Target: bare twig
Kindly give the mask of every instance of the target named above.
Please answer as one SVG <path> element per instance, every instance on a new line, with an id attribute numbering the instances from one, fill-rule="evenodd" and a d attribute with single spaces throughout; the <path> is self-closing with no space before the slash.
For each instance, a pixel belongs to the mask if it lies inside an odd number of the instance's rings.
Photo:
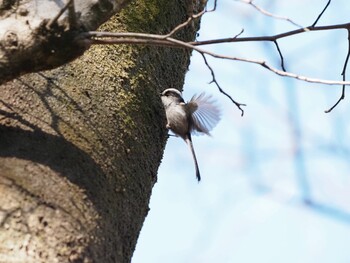
<path id="1" fill-rule="evenodd" d="M 312 25 L 311 27 L 313 27 L 317 24 L 319 20 L 322 16 L 330 4 L 331 2 L 331 0 L 328 0 L 328 1 L 326 5 L 315 21 Z"/>
<path id="2" fill-rule="evenodd" d="M 191 44 L 195 46 L 206 45 L 207 45 L 236 42 L 247 42 L 270 41 L 274 41 L 283 38 L 311 31 L 320 31 L 338 29 L 346 29 L 350 28 L 350 23 L 343 23 L 345 24 L 340 24 L 324 26 L 316 26 L 312 27 L 312 26 L 294 30 L 274 35 L 269 36 L 247 37 L 235 37 L 216 39 L 201 41 L 189 42 L 189 44 Z"/>
<path id="3" fill-rule="evenodd" d="M 348 50 L 346 58 L 344 64 L 343 69 L 341 74 L 342 76 L 343 81 L 345 82 L 346 78 L 346 71 L 350 55 L 350 29 L 348 29 Z M 342 87 L 342 91 L 341 95 L 335 104 L 329 109 L 324 112 L 327 113 L 328 113 L 332 111 L 345 97 L 345 87 L 346 87 L 343 83 Z"/>
<path id="4" fill-rule="evenodd" d="M 242 28 L 240 32 L 233 37 L 233 38 L 237 38 L 244 33 L 244 29 Z"/>
<path id="5" fill-rule="evenodd" d="M 253 0 L 235 0 L 250 5 L 258 11 L 264 15 L 277 19 L 286 21 L 292 24 L 297 27 L 302 28 L 304 28 L 303 27 L 292 20 L 290 18 L 277 15 L 271 13 L 258 6 L 253 3 Z"/>
<path id="6" fill-rule="evenodd" d="M 223 90 L 217 81 L 215 75 L 214 71 L 210 65 L 209 64 L 206 58 L 205 54 L 201 53 L 202 56 L 204 60 L 204 62 L 210 71 L 211 73 L 212 79 L 210 83 L 215 83 L 215 84 L 220 92 L 230 99 L 232 103 L 234 103 L 241 112 L 241 116 L 245 115 L 244 114 L 244 110 L 242 108 L 242 106 L 246 106 L 246 104 L 243 104 L 236 101 L 227 93 Z"/>
<path id="7" fill-rule="evenodd" d="M 280 57 L 281 61 L 281 67 L 284 72 L 286 72 L 285 66 L 284 63 L 284 58 L 281 51 L 277 41 L 276 39 L 275 41 L 273 41 L 276 47 Z"/>
<path id="8" fill-rule="evenodd" d="M 89 40 L 89 44 L 99 44 L 103 45 L 103 44 L 107 45 L 114 44 L 133 44 L 140 45 L 161 46 L 177 48 L 179 48 L 177 45 L 162 39 L 156 40 L 158 39 L 147 39 L 128 37 L 130 38 L 126 38 L 122 37 L 124 38 L 119 38 L 113 39 L 115 38 L 101 39 L 95 39 Z"/>
<path id="9" fill-rule="evenodd" d="M 217 0 L 215 0 L 214 3 L 213 8 L 212 9 L 207 11 L 208 12 L 214 12 L 216 10 L 217 6 Z"/>
<path id="10" fill-rule="evenodd" d="M 181 29 L 185 27 L 190 24 L 193 20 L 198 18 L 204 15 L 204 14 L 209 11 L 203 10 L 197 14 L 194 14 L 187 19 L 184 23 L 180 24 L 177 26 L 170 32 L 166 35 L 164 35 L 164 38 L 173 36 L 173 35 Z"/>
<path id="11" fill-rule="evenodd" d="M 311 78 L 293 73 L 277 69 L 269 65 L 265 61 L 229 56 L 221 55 L 216 53 L 205 50 L 196 46 L 192 44 L 194 42 L 184 42 L 170 37 L 164 38 L 164 35 L 159 35 L 139 33 L 120 33 L 100 32 L 96 32 L 92 31 L 90 32 L 82 33 L 80 37 L 90 39 L 91 44 L 138 44 L 157 45 L 178 48 L 192 49 L 200 53 L 206 54 L 216 58 L 225 59 L 236 61 L 240 61 L 250 63 L 257 64 L 265 68 L 278 75 L 292 78 L 312 83 L 317 83 L 331 85 L 350 85 L 350 81 L 339 81 L 319 79 L 315 78 Z M 219 38 L 216 42 L 220 42 Z M 109 39 L 103 39 L 107 37 Z M 266 39 L 267 37 L 261 37 Z M 236 39 L 242 39 L 241 37 Z"/>
<path id="12" fill-rule="evenodd" d="M 50 20 L 46 26 L 47 29 L 49 29 L 53 26 L 52 25 L 56 23 L 57 21 L 68 8 L 70 8 L 71 4 L 72 4 L 73 0 L 68 0 L 67 2 L 59 12 L 54 18 Z"/>
<path id="13" fill-rule="evenodd" d="M 68 14 L 69 24 L 70 28 L 74 28 L 73 29 L 77 28 L 77 20 L 75 11 L 75 7 L 74 0 L 70 0 L 68 5 Z"/>

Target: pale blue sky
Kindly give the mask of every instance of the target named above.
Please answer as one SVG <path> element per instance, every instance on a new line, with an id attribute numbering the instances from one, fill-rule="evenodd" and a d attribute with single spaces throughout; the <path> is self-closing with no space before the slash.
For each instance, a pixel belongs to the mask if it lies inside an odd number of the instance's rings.
<path id="1" fill-rule="evenodd" d="M 240 117 L 240 113 L 230 101 L 219 93 L 213 84 L 209 85 L 211 77 L 200 56 L 194 53 L 184 88 L 184 97 L 188 100 L 195 93 L 204 91 L 214 96 L 223 109 L 222 120 L 212 133 L 213 137 L 202 136 L 193 138 L 203 180 L 198 184 L 196 180 L 192 158 L 186 144 L 178 138 L 170 136 L 158 174 L 158 181 L 154 187 L 150 205 L 151 209 L 144 223 L 132 262 L 137 263 L 237 262 L 242 263 L 296 263 L 350 263 L 350 124 L 350 94 L 330 115 L 323 112 L 338 99 L 341 87 L 312 84 L 279 77 L 256 65 L 208 58 L 222 87 L 237 100 L 247 104 L 244 117 Z M 285 39 L 280 42 L 288 70 L 315 78 L 339 80 L 347 49 L 347 33 L 339 30 L 334 32 L 308 33 Z M 269 35 L 294 29 L 292 24 L 263 16 L 250 6 L 231 0 L 219 0 L 218 11 L 206 15 L 203 19 L 199 39 L 234 36 L 244 27 L 244 36 Z M 289 1 L 255 0 L 256 4 L 276 14 L 289 17 L 305 27 L 311 24 L 326 4 L 326 0 L 297 0 Z M 267 60 L 272 65 L 279 67 L 278 55 L 272 43 L 237 43 L 206 47 L 213 51 L 228 55 Z M 318 25 L 342 23 L 349 22 L 350 4 L 345 0 L 334 0 Z M 302 201 L 308 199 L 311 203 L 307 204 Z"/>

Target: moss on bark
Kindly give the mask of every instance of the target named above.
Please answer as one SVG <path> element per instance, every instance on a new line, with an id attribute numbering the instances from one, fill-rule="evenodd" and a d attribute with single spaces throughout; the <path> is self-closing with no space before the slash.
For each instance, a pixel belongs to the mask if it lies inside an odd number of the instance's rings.
<path id="1" fill-rule="evenodd" d="M 166 138 L 164 111 L 158 93 L 165 88 L 182 88 L 190 57 L 189 50 L 142 46 L 112 45 L 108 46 L 94 46 L 79 59 L 63 67 L 50 71 L 24 76 L 1 87 L 0 113 L 5 117 L 0 120 L 0 186 L 4 187 L 8 196 L 18 202 L 12 208 L 3 210 L 7 216 L 3 217 L 3 225 L 19 217 L 26 226 L 29 217 L 37 218 L 30 228 L 18 230 L 16 224 L 8 229 L 0 228 L 0 262 L 2 256 L 12 256 L 20 251 L 27 262 L 46 262 L 56 260 L 63 262 L 130 262 L 137 238 L 148 210 L 149 200 L 163 152 Z M 188 1 L 144 0 L 135 2 L 100 28 L 106 31 L 127 31 L 165 33 L 186 19 Z M 194 39 L 196 31 L 190 26 L 176 35 L 183 39 Z M 7 246 L 15 232 L 19 237 L 15 250 Z M 13 209 L 23 211 L 16 217 L 12 212 Z M 0 205 L 2 210 L 8 201 L 3 201 Z M 64 220 L 65 228 L 57 227 Z M 28 201 L 32 202 L 30 206 L 25 206 Z"/>

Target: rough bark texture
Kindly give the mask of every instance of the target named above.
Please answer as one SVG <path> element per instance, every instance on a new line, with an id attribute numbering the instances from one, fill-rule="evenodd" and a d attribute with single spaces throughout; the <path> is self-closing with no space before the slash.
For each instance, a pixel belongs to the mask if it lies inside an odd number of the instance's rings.
<path id="1" fill-rule="evenodd" d="M 83 41 L 78 41 L 80 33 L 87 30 L 94 30 L 122 8 L 122 7 L 131 0 L 76 0 L 72 1 L 69 9 L 59 16 L 58 15 L 68 1 L 26 0 L 2 0 L 0 3 L 0 84 L 13 78 L 25 73 L 54 68 L 70 61 L 81 55 L 89 46 Z"/>
<path id="2" fill-rule="evenodd" d="M 162 157 L 166 136 L 164 113 L 158 93 L 165 88 L 182 88 L 185 73 L 189 63 L 190 51 L 155 47 L 134 47 L 122 45 L 118 46 L 95 46 L 74 62 L 54 70 L 24 76 L 0 86 L 0 262 L 130 262 L 137 238 L 148 210 L 149 197 L 156 178 L 157 170 Z M 187 1 L 145 0 L 134 2 L 100 29 L 107 31 L 131 31 L 155 33 L 166 33 L 179 23 L 186 20 L 189 6 Z M 192 24 L 176 36 L 188 40 L 195 38 L 195 28 Z"/>

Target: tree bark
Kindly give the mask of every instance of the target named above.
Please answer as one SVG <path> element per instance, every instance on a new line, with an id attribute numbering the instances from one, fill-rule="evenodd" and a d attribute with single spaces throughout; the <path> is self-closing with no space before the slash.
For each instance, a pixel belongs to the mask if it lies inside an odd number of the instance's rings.
<path id="1" fill-rule="evenodd" d="M 97 1 L 89 0 L 75 0 L 57 1 L 19 0 L 4 0 L 0 2 L 0 84 L 5 82 L 25 73 L 54 68 L 69 62 L 81 55 L 90 46 L 79 38 L 80 33 L 87 30 L 94 30 L 119 10 L 131 0 L 101 0 Z M 66 3 L 72 3 L 68 6 L 67 11 L 60 14 L 61 10 L 65 10 Z"/>
<path id="2" fill-rule="evenodd" d="M 157 170 L 161 160 L 167 136 L 164 113 L 159 96 L 160 91 L 167 88 L 182 88 L 190 57 L 188 50 L 155 47 L 118 45 L 120 46 L 93 46 L 80 58 L 69 64 L 53 70 L 21 76 L 0 86 L 0 262 L 130 262 L 142 224 L 149 209 L 148 204 L 152 189 L 157 177 Z M 188 8 L 202 9 L 197 2 L 157 0 L 141 0 L 130 4 L 100 29 L 107 31 L 131 31 L 163 34 L 187 19 Z M 179 39 L 194 40 L 198 23 L 187 27 L 176 35 Z"/>

